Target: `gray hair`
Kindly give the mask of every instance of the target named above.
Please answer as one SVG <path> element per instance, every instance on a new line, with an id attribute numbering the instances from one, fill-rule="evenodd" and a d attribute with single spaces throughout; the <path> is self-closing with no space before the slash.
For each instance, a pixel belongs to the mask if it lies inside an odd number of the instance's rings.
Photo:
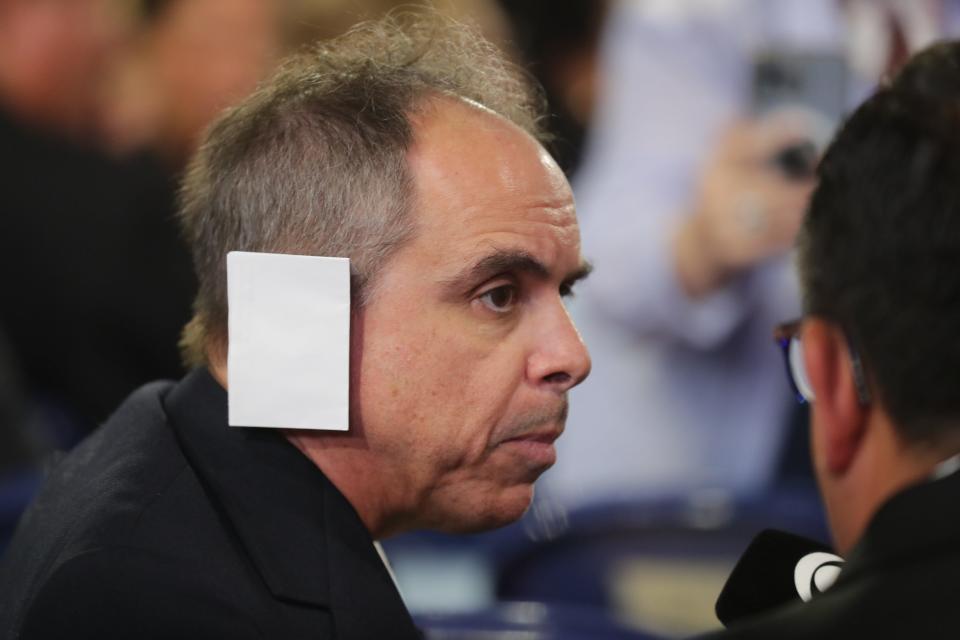
<path id="1" fill-rule="evenodd" d="M 543 98 L 538 88 L 474 30 L 428 10 L 393 13 L 380 20 L 359 25 L 334 40 L 318 44 L 284 62 L 274 77 L 239 105 L 225 112 L 209 129 L 204 142 L 188 168 L 181 190 L 180 219 L 190 246 L 199 284 L 194 317 L 185 329 L 181 345 L 188 364 L 204 364 L 208 346 L 225 345 L 227 321 L 225 254 L 233 250 L 350 257 L 354 304 L 364 305 L 380 268 L 412 234 L 412 183 L 405 156 L 414 139 L 410 116 L 433 98 L 451 96 L 475 102 L 504 117 L 542 141 Z"/>

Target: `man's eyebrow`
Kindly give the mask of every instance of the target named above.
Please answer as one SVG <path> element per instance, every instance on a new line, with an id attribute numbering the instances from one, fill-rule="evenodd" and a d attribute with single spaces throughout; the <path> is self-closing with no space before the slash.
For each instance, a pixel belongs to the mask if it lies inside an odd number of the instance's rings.
<path id="1" fill-rule="evenodd" d="M 588 277 L 593 270 L 593 265 L 588 261 L 582 259 L 580 264 L 577 269 L 570 274 L 564 281 L 566 285 L 571 285 Z"/>
<path id="2" fill-rule="evenodd" d="M 481 283 L 497 275 L 507 273 L 527 273 L 541 280 L 546 280 L 550 278 L 550 271 L 544 263 L 528 252 L 521 250 L 496 250 L 467 267 L 451 278 L 443 281 L 445 285 L 454 288 L 462 288 L 474 283 Z M 571 285 L 575 282 L 584 278 L 592 271 L 592 265 L 583 260 L 578 268 L 564 278 L 564 284 Z"/>

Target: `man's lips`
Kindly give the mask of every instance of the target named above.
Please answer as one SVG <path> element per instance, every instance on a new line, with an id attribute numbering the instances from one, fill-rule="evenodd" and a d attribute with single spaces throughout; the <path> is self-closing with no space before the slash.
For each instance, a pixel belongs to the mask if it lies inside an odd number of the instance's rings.
<path id="1" fill-rule="evenodd" d="M 562 433 L 564 428 L 537 429 L 503 440 L 498 447 L 522 458 L 531 469 L 538 469 L 542 470 L 551 466 L 556 462 L 557 456 L 556 450 L 553 444 Z"/>
<path id="2" fill-rule="evenodd" d="M 494 448 L 513 456 L 532 472 L 538 474 L 556 462 L 557 454 L 554 443 L 564 431 L 568 405 L 565 400 L 560 404 L 542 408 L 538 411 L 532 411 L 517 420 L 494 441 Z"/>
<path id="3" fill-rule="evenodd" d="M 503 441 L 504 443 L 509 442 L 532 442 L 536 443 L 553 444 L 559 438 L 562 433 L 563 429 L 547 429 L 534 431 L 509 438 Z"/>

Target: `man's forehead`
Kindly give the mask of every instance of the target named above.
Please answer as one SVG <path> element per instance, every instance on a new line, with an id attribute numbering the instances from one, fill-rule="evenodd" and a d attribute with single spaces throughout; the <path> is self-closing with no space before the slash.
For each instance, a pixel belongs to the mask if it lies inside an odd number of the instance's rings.
<path id="1" fill-rule="evenodd" d="M 492 254 L 527 255 L 549 272 L 560 274 L 577 269 L 580 265 L 579 236 L 571 190 L 563 174 L 539 143 L 517 126 L 492 113 L 461 102 L 445 100 L 420 113 L 416 125 L 416 138 L 409 159 L 414 185 L 413 217 L 417 228 L 417 238 L 414 243 L 446 280 L 469 265 L 481 263 Z"/>
<path id="2" fill-rule="evenodd" d="M 514 192 L 551 190 L 561 197 L 572 199 L 566 178 L 550 155 L 531 135 L 510 121 L 484 107 L 456 99 L 435 99 L 414 118 L 414 143 L 408 154 L 408 160 L 418 191 L 445 191 L 452 196 L 470 186 L 488 186 L 494 189 L 498 187 Z"/>

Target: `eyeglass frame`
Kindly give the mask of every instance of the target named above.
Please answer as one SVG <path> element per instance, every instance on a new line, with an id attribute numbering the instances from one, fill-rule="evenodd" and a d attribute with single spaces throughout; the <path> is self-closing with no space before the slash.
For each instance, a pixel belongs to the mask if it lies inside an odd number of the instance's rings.
<path id="1" fill-rule="evenodd" d="M 804 320 L 800 318 L 789 322 L 779 324 L 774 328 L 773 335 L 774 339 L 780 347 L 784 360 L 788 380 L 799 404 L 811 403 L 816 400 L 805 369 L 800 332 Z M 871 396 L 861 357 L 848 338 L 847 341 L 855 387 L 860 404 L 865 406 L 871 402 Z"/>

